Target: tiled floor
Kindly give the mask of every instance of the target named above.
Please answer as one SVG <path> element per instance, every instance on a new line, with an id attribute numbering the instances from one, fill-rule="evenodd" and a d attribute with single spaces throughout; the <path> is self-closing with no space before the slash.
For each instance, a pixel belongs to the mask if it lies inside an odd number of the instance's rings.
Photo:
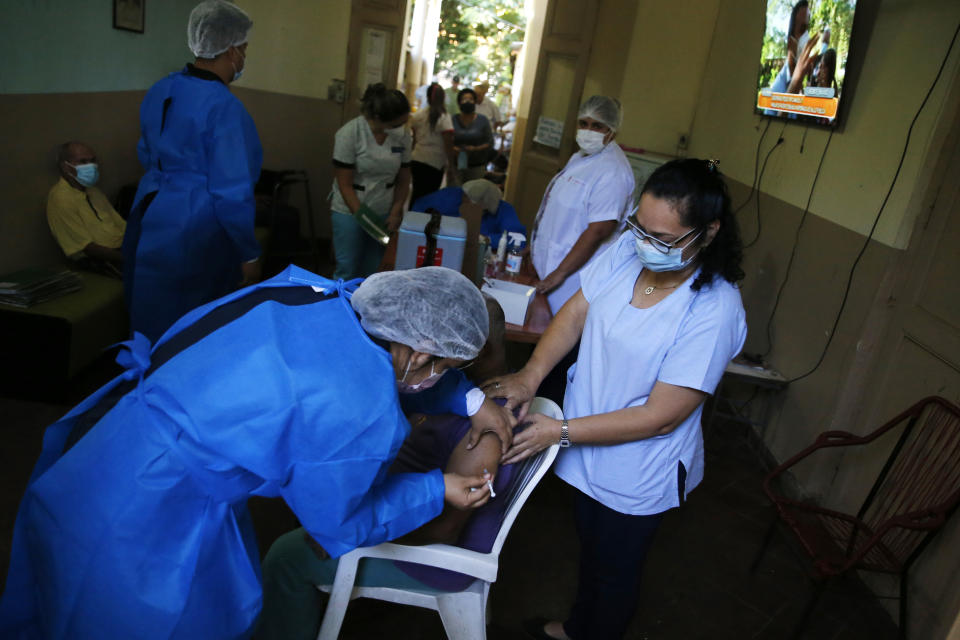
<path id="1" fill-rule="evenodd" d="M 759 488 L 764 468 L 734 426 L 720 423 L 707 444 L 706 478 L 684 507 L 668 514 L 656 538 L 643 575 L 641 604 L 627 637 L 635 639 L 708 638 L 712 639 L 785 638 L 791 635 L 810 590 L 802 568 L 783 531 L 776 537 L 756 574 L 748 570 L 772 515 Z M 519 517 L 501 555 L 501 574 L 492 591 L 492 623 L 488 630 L 491 640 L 524 638 L 519 623 L 533 614 L 562 618 L 573 596 L 577 568 L 576 537 L 573 529 L 570 488 L 549 474 Z M 15 509 L 39 447 L 43 427 L 68 409 L 70 405 L 0 399 L 0 575 L 5 575 Z M 826 592 L 804 638 L 879 640 L 896 636 L 896 626 L 876 600 L 864 595 L 858 582 L 843 591 Z M 437 613 L 373 601 L 358 600 L 348 608 L 342 638 L 444 638 Z M 280 501 L 258 499 L 250 504 L 263 550 L 278 535 L 296 525 L 295 519 Z M 88 375 L 70 401 L 94 387 L 111 369 L 103 362 L 98 370 Z"/>

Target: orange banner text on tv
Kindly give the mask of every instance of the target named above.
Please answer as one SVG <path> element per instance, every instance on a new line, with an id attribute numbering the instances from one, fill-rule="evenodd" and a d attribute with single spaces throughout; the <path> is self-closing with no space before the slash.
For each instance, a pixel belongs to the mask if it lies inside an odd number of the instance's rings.
<path id="1" fill-rule="evenodd" d="M 758 94 L 758 109 L 770 109 L 802 115 L 827 118 L 831 120 L 835 118 L 837 112 L 838 98 L 828 98 L 808 96 L 800 94 L 794 94 L 772 92 L 768 95 Z"/>

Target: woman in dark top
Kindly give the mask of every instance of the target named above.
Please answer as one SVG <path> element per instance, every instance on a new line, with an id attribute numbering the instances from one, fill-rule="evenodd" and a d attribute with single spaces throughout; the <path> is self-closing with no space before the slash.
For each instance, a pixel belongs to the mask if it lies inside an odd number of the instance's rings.
<path id="1" fill-rule="evenodd" d="M 486 117 L 475 112 L 477 99 L 474 91 L 468 87 L 459 91 L 457 99 L 460 113 L 453 117 L 454 133 L 454 149 L 457 153 L 457 166 L 460 184 L 484 177 L 486 164 L 493 146 L 493 135 L 490 123 Z"/>

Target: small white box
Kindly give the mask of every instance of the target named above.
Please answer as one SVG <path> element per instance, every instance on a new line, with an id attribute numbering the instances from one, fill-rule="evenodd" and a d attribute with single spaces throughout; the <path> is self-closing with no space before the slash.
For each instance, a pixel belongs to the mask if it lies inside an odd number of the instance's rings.
<path id="1" fill-rule="evenodd" d="M 492 296 L 498 301 L 504 312 L 506 322 L 523 326 L 526 322 L 528 313 L 536 291 L 535 287 L 507 281 L 485 278 L 481 291 Z"/>

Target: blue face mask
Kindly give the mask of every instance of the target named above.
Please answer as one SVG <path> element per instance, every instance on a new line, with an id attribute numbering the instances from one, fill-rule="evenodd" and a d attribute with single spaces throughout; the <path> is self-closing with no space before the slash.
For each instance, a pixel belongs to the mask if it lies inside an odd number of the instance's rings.
<path id="1" fill-rule="evenodd" d="M 245 65 L 245 54 L 241 54 L 243 57 L 243 66 L 238 69 L 235 64 L 234 66 L 235 72 L 233 78 L 231 82 L 235 82 L 239 80 L 242 76 L 244 71 Z"/>
<path id="2" fill-rule="evenodd" d="M 672 271 L 679 271 L 689 266 L 700 252 L 695 252 L 684 261 L 682 257 L 683 250 L 698 238 L 702 234 L 698 233 L 682 247 L 671 247 L 668 251 L 664 252 L 656 248 L 647 240 L 635 238 L 635 246 L 638 257 L 646 270 L 657 272 Z"/>
<path id="3" fill-rule="evenodd" d="M 86 187 L 94 186 L 99 181 L 99 171 L 97 163 L 85 163 L 87 164 L 73 165 L 68 165 L 75 169 L 76 173 L 75 178 L 77 182 Z"/>

